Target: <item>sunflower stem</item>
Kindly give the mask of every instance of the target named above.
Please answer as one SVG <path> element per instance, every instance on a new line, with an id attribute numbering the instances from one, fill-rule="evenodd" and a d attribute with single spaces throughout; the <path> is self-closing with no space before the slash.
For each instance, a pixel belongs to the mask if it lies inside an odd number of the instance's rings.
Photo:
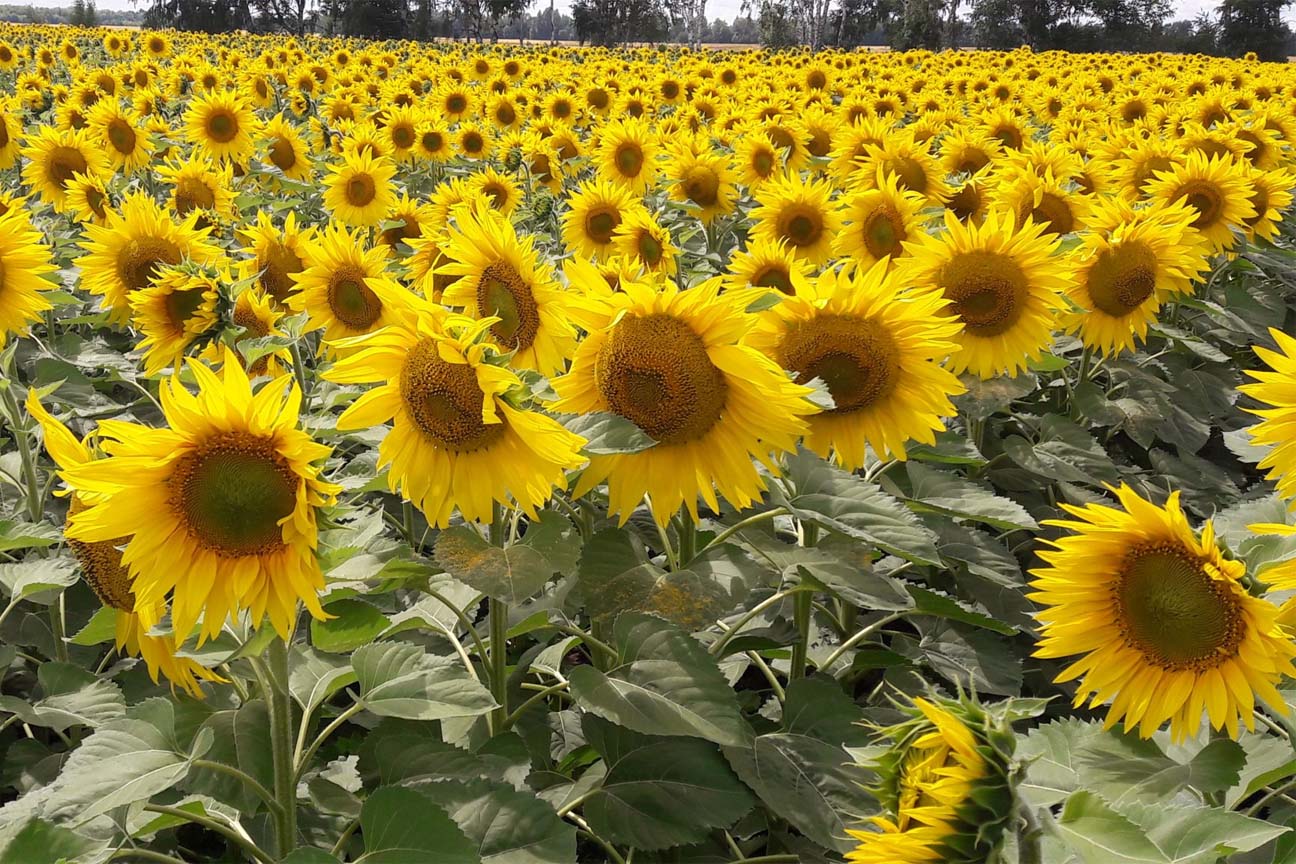
<path id="1" fill-rule="evenodd" d="M 1042 864 L 1042 854 L 1041 841 L 1043 830 L 1031 806 L 1023 804 L 1020 809 L 1021 821 L 1018 832 L 1018 858 L 1019 864 Z"/>
<path id="2" fill-rule="evenodd" d="M 300 338 L 292 342 L 290 346 L 294 373 L 298 387 L 301 393 L 301 415 L 309 415 L 311 404 L 310 391 L 307 385 L 303 356 L 300 349 Z"/>
<path id="3" fill-rule="evenodd" d="M 273 813 L 279 857 L 286 857 L 296 846 L 297 814 L 296 789 L 297 781 L 294 763 L 295 740 L 291 704 L 288 687 L 288 647 L 286 641 L 275 638 L 267 649 L 269 689 L 267 693 L 274 774 L 274 796 L 279 805 L 279 811 Z"/>
<path id="4" fill-rule="evenodd" d="M 509 713 L 508 702 L 507 657 L 508 603 L 492 596 L 488 601 L 490 678 L 492 693 L 497 704 L 490 716 L 490 728 L 493 736 L 507 729 Z M 490 530 L 490 541 L 492 545 L 502 547 L 505 543 L 508 521 L 498 502 L 494 502 Z"/>
<path id="5" fill-rule="evenodd" d="M 678 560 L 681 567 L 687 566 L 696 555 L 696 545 L 697 526 L 687 508 L 681 510 L 677 527 L 678 545 Z"/>
<path id="6" fill-rule="evenodd" d="M 793 601 L 793 616 L 794 626 L 797 632 L 797 638 L 792 647 L 791 663 L 788 676 L 790 681 L 804 676 L 807 662 L 813 596 L 812 592 L 806 591 L 797 593 Z"/>

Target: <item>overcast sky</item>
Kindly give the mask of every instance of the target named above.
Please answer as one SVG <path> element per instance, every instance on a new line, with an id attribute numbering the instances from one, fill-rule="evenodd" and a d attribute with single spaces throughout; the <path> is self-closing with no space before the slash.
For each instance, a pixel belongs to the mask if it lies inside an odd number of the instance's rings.
<path id="1" fill-rule="evenodd" d="M 743 0 L 707 0 L 707 14 L 710 19 L 718 17 L 730 20 L 738 15 Z M 1218 4 L 1218 0 L 1174 0 L 1176 18 L 1191 18 L 1204 9 L 1213 8 Z M 122 9 L 143 8 L 147 7 L 147 0 L 134 5 L 128 0 L 96 0 L 96 5 L 102 9 Z M 70 0 L 27 0 L 33 5 L 39 7 L 61 7 L 70 5 Z M 1286 17 L 1290 21 L 1296 22 L 1296 6 L 1287 8 Z M 548 0 L 533 0 L 532 9 L 548 7 Z M 564 9 L 570 6 L 570 0 L 556 0 L 556 5 L 560 8 Z M 22 0 L 9 0 L 9 2 L 22 2 Z"/>

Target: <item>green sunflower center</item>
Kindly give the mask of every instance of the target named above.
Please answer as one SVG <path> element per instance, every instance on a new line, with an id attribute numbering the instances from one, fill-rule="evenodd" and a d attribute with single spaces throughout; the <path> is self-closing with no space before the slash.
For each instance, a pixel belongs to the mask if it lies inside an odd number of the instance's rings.
<path id="1" fill-rule="evenodd" d="M 618 172 L 625 177 L 631 178 L 639 176 L 644 164 L 644 153 L 637 143 L 631 142 L 625 142 L 617 147 L 615 153 L 615 161 Z"/>
<path id="2" fill-rule="evenodd" d="M 128 289 L 132 291 L 144 288 L 149 285 L 158 265 L 165 264 L 173 265 L 179 263 L 182 257 L 181 250 L 172 242 L 166 239 L 157 237 L 143 237 L 128 242 L 119 253 L 117 261 L 118 276 Z"/>
<path id="3" fill-rule="evenodd" d="M 639 234 L 636 246 L 640 259 L 650 267 L 654 267 L 661 262 L 664 252 L 662 245 L 651 233 L 645 231 Z"/>
<path id="4" fill-rule="evenodd" d="M 278 241 L 269 244 L 257 261 L 261 270 L 260 283 L 264 290 L 277 302 L 281 304 L 296 291 L 296 286 L 292 278 L 293 274 L 300 273 L 304 267 L 304 262 L 294 251 Z"/>
<path id="5" fill-rule="evenodd" d="M 974 251 L 956 254 L 941 270 L 938 281 L 945 296 L 969 333 L 982 338 L 1000 335 L 1013 327 L 1023 314 L 1029 294 L 1029 284 L 1019 265 L 1009 257 L 991 251 Z"/>
<path id="6" fill-rule="evenodd" d="M 822 236 L 824 227 L 823 216 L 818 210 L 810 206 L 797 204 L 788 207 L 782 215 L 780 236 L 792 245 L 801 248 L 815 245 Z"/>
<path id="7" fill-rule="evenodd" d="M 683 192 L 689 200 L 701 207 L 705 208 L 715 206 L 718 201 L 720 186 L 720 178 L 713 169 L 703 165 L 699 165 L 689 169 L 682 182 Z"/>
<path id="8" fill-rule="evenodd" d="M 221 555 L 232 557 L 272 552 L 283 545 L 281 521 L 294 511 L 301 480 L 275 448 L 272 439 L 241 432 L 228 432 L 215 436 L 179 460 L 169 481 L 171 506 L 187 527 L 190 535 L 204 547 Z"/>
<path id="9" fill-rule="evenodd" d="M 789 327 L 780 346 L 783 365 L 795 374 L 797 383 L 805 384 L 817 378 L 824 382 L 836 405 L 829 413 L 849 413 L 870 407 L 884 400 L 894 392 L 900 377 L 900 353 L 893 336 L 879 323 L 867 319 L 836 315 L 821 315 L 811 320 L 797 323 Z"/>
<path id="10" fill-rule="evenodd" d="M 58 146 L 51 151 L 48 158 L 48 176 L 61 187 L 65 187 L 73 180 L 76 173 L 88 173 L 88 167 L 85 157 L 76 147 Z"/>
<path id="11" fill-rule="evenodd" d="M 505 433 L 505 423 L 485 423 L 482 416 L 483 394 L 473 368 L 468 365 L 447 362 L 439 356 L 435 342 L 431 339 L 423 339 L 410 352 L 401 373 L 400 391 L 409 418 L 427 438 L 437 445 L 459 452 L 475 451 L 488 446 Z"/>
<path id="12" fill-rule="evenodd" d="M 591 240 L 599 244 L 606 244 L 611 242 L 613 232 L 620 222 L 620 213 L 614 208 L 602 207 L 591 210 L 585 219 L 586 233 Z"/>
<path id="13" fill-rule="evenodd" d="M 1087 287 L 1095 308 L 1114 317 L 1123 317 L 1141 306 L 1155 292 L 1157 259 L 1154 252 L 1144 244 L 1135 240 L 1102 252 L 1089 270 L 1087 277 Z"/>
<path id="14" fill-rule="evenodd" d="M 239 128 L 238 118 L 232 113 L 224 109 L 220 109 L 209 115 L 206 126 L 209 137 L 219 143 L 228 143 L 238 136 Z"/>
<path id="15" fill-rule="evenodd" d="M 762 149 L 757 151 L 753 154 L 751 164 L 754 171 L 759 177 L 766 178 L 770 177 L 773 172 L 775 165 L 775 154 L 771 151 Z"/>
<path id="16" fill-rule="evenodd" d="M 110 144 L 122 155 L 132 155 L 136 150 L 137 136 L 130 124 L 122 120 L 114 120 L 108 126 L 107 132 Z"/>
<path id="17" fill-rule="evenodd" d="M 504 347 L 515 349 L 526 349 L 534 342 L 540 325 L 539 310 L 530 287 L 518 272 L 509 264 L 503 261 L 496 261 L 485 268 L 478 282 L 477 297 L 480 315 L 497 317 L 501 319 L 492 326 L 491 332 Z"/>
<path id="18" fill-rule="evenodd" d="M 215 204 L 215 196 L 212 190 L 200 179 L 193 177 L 185 177 L 178 180 L 174 193 L 175 206 L 178 214 L 183 216 L 196 209 L 205 210 L 213 208 Z"/>
<path id="19" fill-rule="evenodd" d="M 779 265 L 769 265 L 757 273 L 751 280 L 753 285 L 758 287 L 775 288 L 784 294 L 791 295 L 796 293 L 790 276 L 787 270 Z"/>
<path id="20" fill-rule="evenodd" d="M 863 242 L 870 254 L 877 259 L 889 256 L 896 257 L 902 250 L 901 244 L 907 237 L 900 214 L 889 207 L 883 207 L 870 214 L 863 222 Z"/>
<path id="21" fill-rule="evenodd" d="M 407 124 L 400 124 L 391 128 L 390 132 L 390 136 L 393 143 L 397 148 L 404 150 L 411 148 L 414 144 L 416 139 L 414 129 Z"/>
<path id="22" fill-rule="evenodd" d="M 1235 654 L 1245 634 L 1245 624 L 1239 598 L 1234 594 L 1231 584 L 1211 578 L 1199 558 L 1177 543 L 1161 543 L 1142 546 L 1129 550 L 1113 589 L 1123 635 L 1129 644 L 1157 665 L 1170 670 L 1204 670 Z"/>
<path id="23" fill-rule="evenodd" d="M 926 194 L 929 183 L 928 175 L 923 165 L 916 160 L 908 157 L 895 157 L 885 161 L 885 170 L 896 177 L 897 184 L 899 188 L 921 194 Z"/>
<path id="24" fill-rule="evenodd" d="M 366 274 L 358 268 L 351 266 L 344 266 L 334 273 L 329 283 L 327 294 L 328 303 L 334 317 L 351 329 L 365 331 L 378 321 L 382 312 L 382 304 L 378 297 L 365 283 Z"/>
<path id="25" fill-rule="evenodd" d="M 642 317 L 626 317 L 616 324 L 600 349 L 594 370 L 597 386 L 612 411 L 632 421 L 654 439 L 665 444 L 685 443 L 699 439 L 711 429 L 720 418 L 726 403 L 728 386 L 725 376 L 712 362 L 703 341 L 685 321 L 666 314 L 655 314 Z"/>
<path id="26" fill-rule="evenodd" d="M 171 292 L 165 299 L 166 314 L 172 326 L 178 330 L 183 331 L 188 320 L 202 307 L 204 298 L 204 289 L 199 288 Z"/>

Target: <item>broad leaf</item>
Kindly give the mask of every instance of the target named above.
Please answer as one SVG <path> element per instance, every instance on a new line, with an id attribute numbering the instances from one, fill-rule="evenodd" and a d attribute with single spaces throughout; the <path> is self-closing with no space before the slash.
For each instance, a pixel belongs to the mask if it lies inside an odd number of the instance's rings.
<path id="1" fill-rule="evenodd" d="M 473 527 L 457 526 L 442 531 L 436 542 L 436 560 L 450 575 L 487 595 L 514 605 L 520 604 L 538 591 L 557 570 L 534 546 L 522 544 L 501 548 L 491 545 Z"/>
<path id="2" fill-rule="evenodd" d="M 354 652 L 352 659 L 365 707 L 377 715 L 419 720 L 436 720 L 485 714 L 497 706 L 489 692 L 476 680 L 469 676 L 457 658 L 428 654 L 419 646 L 398 642 L 382 642 L 363 646 Z"/>
<path id="3" fill-rule="evenodd" d="M 400 787 L 383 787 L 374 792 L 365 800 L 361 814 L 361 829 L 366 851 L 356 862 L 364 864 L 476 864 L 480 860 L 474 846 L 450 817 L 419 791 Z"/>

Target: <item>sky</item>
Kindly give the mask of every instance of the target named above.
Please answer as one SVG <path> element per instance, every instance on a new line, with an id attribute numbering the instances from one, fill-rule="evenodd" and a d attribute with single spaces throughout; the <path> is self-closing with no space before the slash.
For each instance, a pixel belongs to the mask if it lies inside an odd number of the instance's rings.
<path id="1" fill-rule="evenodd" d="M 742 0 L 707 0 L 707 18 L 722 18 L 730 21 L 739 14 Z M 1175 18 L 1192 18 L 1204 9 L 1213 9 L 1219 0 L 1174 0 Z M 125 10 L 145 8 L 148 0 L 133 5 L 129 0 L 96 0 L 97 7 L 103 9 L 120 9 Z M 70 0 L 25 0 L 30 4 L 39 7 L 61 7 L 70 5 Z M 1296 6 L 1287 8 L 1286 18 L 1296 24 Z M 543 8 L 548 6 L 548 0 L 533 0 L 533 8 Z M 570 0 L 556 0 L 556 6 L 561 9 L 570 7 Z M 12 3 L 22 3 L 24 0 L 6 0 Z"/>

